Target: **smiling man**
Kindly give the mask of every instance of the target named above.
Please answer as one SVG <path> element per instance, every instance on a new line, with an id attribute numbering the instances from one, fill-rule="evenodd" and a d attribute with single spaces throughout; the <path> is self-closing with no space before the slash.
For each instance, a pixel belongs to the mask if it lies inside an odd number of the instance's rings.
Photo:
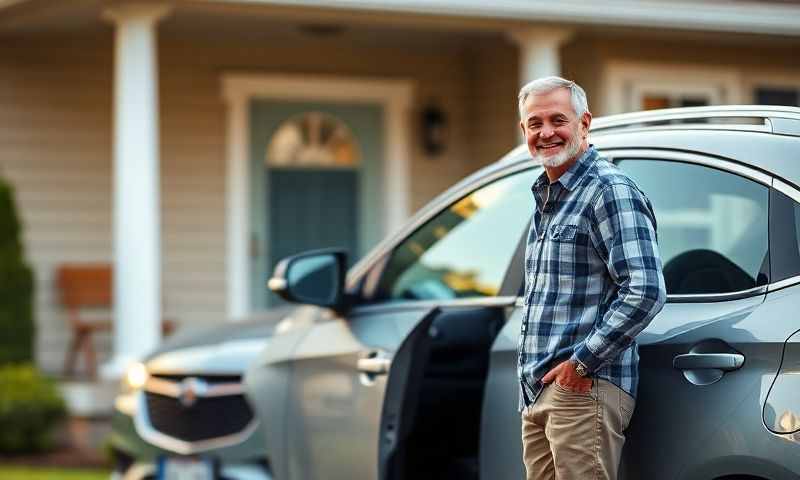
<path id="1" fill-rule="evenodd" d="M 667 297 L 656 239 L 656 221 L 650 202 L 631 179 L 601 156 L 587 141 L 592 118 L 583 89 L 573 82 L 557 77 L 546 77 L 524 85 L 519 94 L 520 123 L 530 154 L 545 170 L 531 188 L 536 202 L 525 254 L 524 314 L 519 342 L 518 368 L 522 422 L 523 458 L 529 480 L 616 479 L 626 429 L 633 413 L 638 377 L 638 353 L 634 339 L 660 310 Z"/>

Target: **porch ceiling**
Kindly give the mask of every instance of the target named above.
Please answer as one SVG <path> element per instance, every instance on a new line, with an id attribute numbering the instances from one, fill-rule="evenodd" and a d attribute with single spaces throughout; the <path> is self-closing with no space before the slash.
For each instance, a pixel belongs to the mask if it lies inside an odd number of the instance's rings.
<path id="1" fill-rule="evenodd" d="M 483 39 L 501 37 L 510 24 L 476 19 L 466 21 L 415 15 L 380 14 L 302 7 L 303 8 L 239 3 L 220 4 L 211 1 L 172 1 L 175 8 L 159 25 L 159 35 L 164 38 L 184 40 L 235 41 L 277 41 L 287 45 L 328 40 L 355 46 L 421 47 L 437 50 L 457 49 Z M 102 18 L 103 8 L 113 2 L 106 0 L 73 0 L 69 2 L 54 2 L 50 0 L 22 0 L 14 4 L 0 3 L 0 36 L 38 37 L 43 36 L 109 34 L 114 27 Z"/>
<path id="2" fill-rule="evenodd" d="M 323 42 L 328 41 L 350 46 L 425 48 L 433 50 L 458 49 L 483 39 L 502 37 L 504 30 L 487 25 L 467 25 L 451 22 L 435 22 L 388 15 L 368 15 L 307 8 L 303 9 L 275 7 L 231 6 L 212 5 L 207 2 L 195 2 L 182 5 L 160 25 L 160 33 L 165 36 L 223 41 L 228 40 L 249 40 L 255 42 L 275 41 L 287 46 L 312 42 Z"/>
<path id="3" fill-rule="evenodd" d="M 79 0 L 63 1 L 41 0 L 7 0 L 7 3 L 0 3 L 0 34 L 10 35 L 21 34 L 34 34 L 43 33 L 56 34 L 80 31 L 85 32 L 99 29 L 105 27 L 110 31 L 111 26 L 100 18 L 99 13 L 106 2 L 102 0 Z"/>

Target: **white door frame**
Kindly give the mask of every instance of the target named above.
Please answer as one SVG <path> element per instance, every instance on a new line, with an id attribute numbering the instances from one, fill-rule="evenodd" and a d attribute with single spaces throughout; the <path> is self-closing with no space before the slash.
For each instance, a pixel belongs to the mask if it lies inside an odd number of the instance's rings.
<path id="1" fill-rule="evenodd" d="M 409 113 L 413 96 L 413 82 L 406 80 L 391 80 L 359 77 L 232 73 L 222 75 L 222 92 L 228 107 L 227 127 L 226 201 L 227 309 L 228 317 L 233 320 L 241 319 L 253 309 L 250 295 L 250 252 L 251 228 L 249 215 L 250 191 L 249 179 L 250 175 L 249 143 L 250 133 L 249 105 L 252 99 L 269 99 L 323 102 L 342 102 L 376 104 L 383 107 L 384 141 L 383 195 L 383 231 L 384 235 L 400 228 L 409 215 L 410 204 L 409 185 L 411 130 Z"/>

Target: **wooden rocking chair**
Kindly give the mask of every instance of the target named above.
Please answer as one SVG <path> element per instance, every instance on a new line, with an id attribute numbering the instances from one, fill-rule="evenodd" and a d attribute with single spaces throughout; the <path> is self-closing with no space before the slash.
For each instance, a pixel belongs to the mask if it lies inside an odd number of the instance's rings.
<path id="1" fill-rule="evenodd" d="M 64 367 L 64 376 L 70 376 L 74 374 L 78 353 L 83 351 L 86 369 L 89 376 L 94 379 L 97 372 L 96 357 L 92 337 L 94 332 L 111 330 L 113 323 L 110 316 L 98 317 L 87 315 L 87 309 L 102 309 L 104 313 L 110 311 L 112 304 L 112 267 L 108 264 L 64 264 L 57 269 L 57 282 L 60 293 L 60 299 L 67 312 L 72 335 Z M 174 329 L 174 322 L 166 320 L 161 322 L 163 335 L 169 335 Z"/>

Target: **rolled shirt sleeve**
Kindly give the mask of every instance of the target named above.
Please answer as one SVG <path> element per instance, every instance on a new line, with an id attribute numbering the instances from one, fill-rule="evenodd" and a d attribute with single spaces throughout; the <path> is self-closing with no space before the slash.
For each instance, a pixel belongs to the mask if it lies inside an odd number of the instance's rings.
<path id="1" fill-rule="evenodd" d="M 591 240 L 600 257 L 604 259 L 608 272 L 616 287 L 608 308 L 586 339 L 575 348 L 572 359 L 584 365 L 588 372 L 594 372 L 607 362 L 615 358 L 632 344 L 635 338 L 662 308 L 666 300 L 666 291 L 657 241 L 655 217 L 649 201 L 633 184 L 615 183 L 605 187 L 598 195 L 592 206 L 593 219 L 590 234 Z"/>

